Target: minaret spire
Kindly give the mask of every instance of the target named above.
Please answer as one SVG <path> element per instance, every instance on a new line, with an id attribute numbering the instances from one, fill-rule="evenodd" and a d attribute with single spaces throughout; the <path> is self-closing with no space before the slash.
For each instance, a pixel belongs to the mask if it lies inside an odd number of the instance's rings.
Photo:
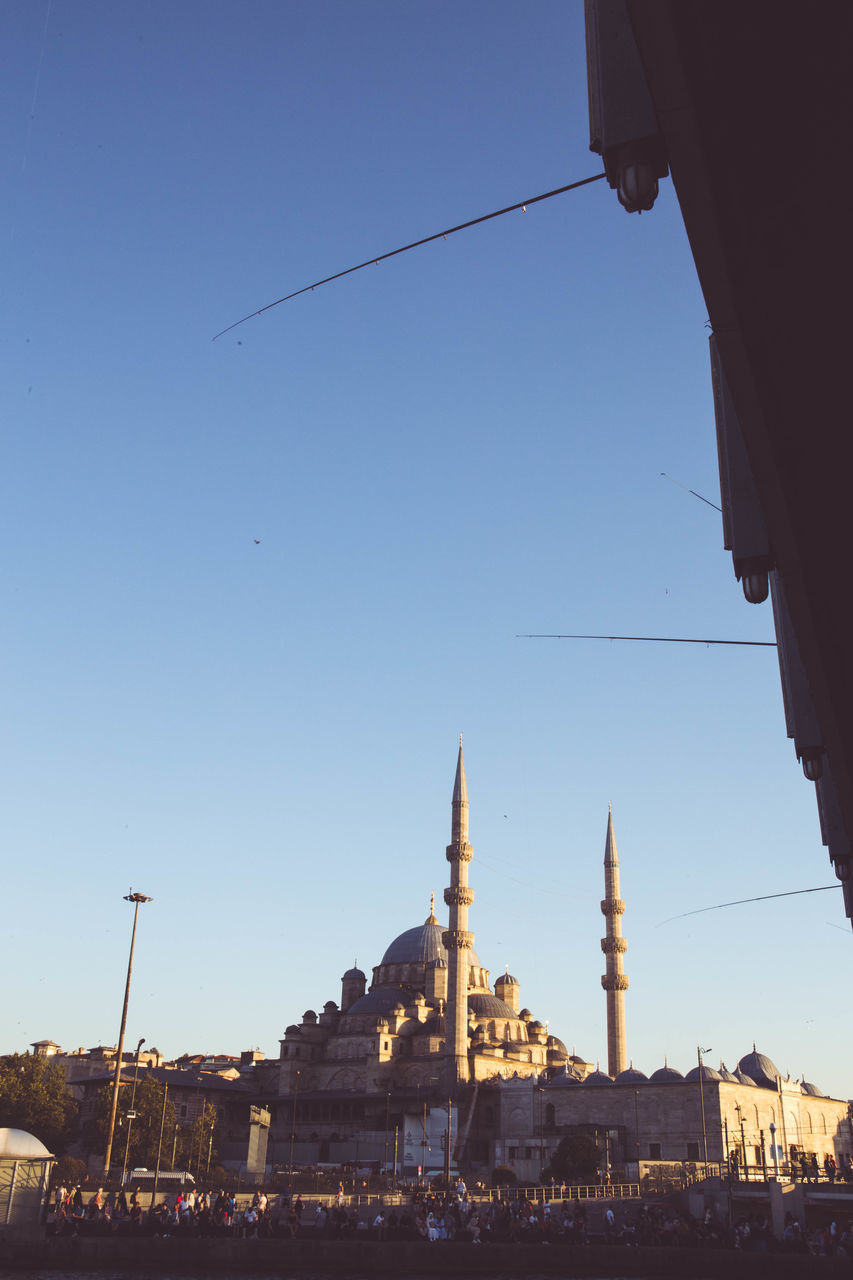
<path id="1" fill-rule="evenodd" d="M 473 945 L 473 934 L 468 932 L 468 908 L 475 895 L 467 884 L 468 866 L 474 853 L 468 841 L 468 799 L 461 734 L 452 799 L 452 821 L 451 844 L 445 849 L 451 872 L 451 884 L 444 892 L 444 900 L 449 908 L 449 929 L 442 934 L 442 941 L 448 952 L 448 997 L 445 1018 L 449 1083 L 452 1088 L 469 1080 L 468 1042 L 468 952 Z"/>
<path id="2" fill-rule="evenodd" d="M 600 906 L 606 920 L 606 937 L 601 940 L 601 946 L 606 958 L 606 972 L 601 981 L 606 994 L 607 1020 L 608 1072 L 613 1077 L 626 1068 L 627 1059 L 624 996 L 629 984 L 628 977 L 624 974 L 622 957 L 627 949 L 627 941 L 622 937 L 621 918 L 625 910 L 625 903 L 620 897 L 619 861 L 613 826 L 612 809 L 609 805 L 604 859 L 605 879 L 605 897 Z"/>

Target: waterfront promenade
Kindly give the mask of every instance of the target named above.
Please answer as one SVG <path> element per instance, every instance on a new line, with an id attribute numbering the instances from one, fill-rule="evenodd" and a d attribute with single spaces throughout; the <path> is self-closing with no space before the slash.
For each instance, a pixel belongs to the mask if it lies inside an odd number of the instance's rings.
<path id="1" fill-rule="evenodd" d="M 583 1278 L 600 1277 L 671 1277 L 675 1280 L 755 1280 L 756 1275 L 772 1274 L 775 1280 L 801 1280 L 805 1274 L 827 1280 L 851 1280 L 853 1260 L 778 1253 L 761 1255 L 732 1249 L 623 1247 L 603 1244 L 577 1245 L 521 1245 L 489 1244 L 478 1247 L 464 1242 L 397 1241 L 300 1239 L 243 1240 L 212 1238 L 46 1238 L 42 1236 L 0 1240 L 0 1276 L 52 1273 L 64 1276 L 98 1273 L 157 1276 L 182 1275 L 200 1277 L 310 1275 L 314 1277 L 340 1275 L 350 1280 L 387 1275 L 415 1277 L 441 1274 L 513 1277 L 559 1276 Z"/>

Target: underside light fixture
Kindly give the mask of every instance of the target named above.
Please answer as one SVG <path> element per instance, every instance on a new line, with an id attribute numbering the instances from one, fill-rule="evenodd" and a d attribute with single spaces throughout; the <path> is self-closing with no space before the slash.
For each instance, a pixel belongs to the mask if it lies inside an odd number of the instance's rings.
<path id="1" fill-rule="evenodd" d="M 659 184 L 652 165 L 644 162 L 626 164 L 620 172 L 617 193 L 618 201 L 628 213 L 647 211 L 652 209 L 659 192 Z"/>
<path id="2" fill-rule="evenodd" d="M 823 774 L 823 761 L 824 753 L 822 747 L 817 749 L 804 751 L 801 756 L 801 762 L 805 778 L 812 782 L 817 782 Z"/>
<path id="3" fill-rule="evenodd" d="M 758 563 L 747 561 L 741 567 L 740 579 L 746 601 L 753 604 L 761 604 L 767 599 L 769 592 L 768 568 Z"/>

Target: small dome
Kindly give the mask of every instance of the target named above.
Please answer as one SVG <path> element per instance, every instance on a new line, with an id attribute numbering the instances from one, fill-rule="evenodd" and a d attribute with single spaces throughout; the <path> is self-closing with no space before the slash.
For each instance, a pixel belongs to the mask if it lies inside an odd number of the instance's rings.
<path id="1" fill-rule="evenodd" d="M 300 1027 L 296 1024 L 290 1024 L 285 1030 L 285 1036 L 296 1035 L 300 1033 Z"/>
<path id="2" fill-rule="evenodd" d="M 557 1036 L 549 1035 L 547 1039 L 547 1045 L 549 1049 L 562 1054 L 568 1058 L 568 1052 L 566 1046 Z"/>
<path id="3" fill-rule="evenodd" d="M 590 1085 L 612 1085 L 614 1082 L 611 1076 L 605 1073 L 600 1070 L 596 1070 L 589 1074 L 582 1082 L 583 1086 Z"/>
<path id="4" fill-rule="evenodd" d="M 757 1087 L 755 1081 L 738 1069 L 736 1069 L 734 1073 L 735 1078 L 740 1084 L 752 1087 Z"/>
<path id="5" fill-rule="evenodd" d="M 539 1032 L 540 1031 L 544 1031 L 544 1025 L 538 1020 L 532 1020 L 528 1025 L 530 1030 Z"/>
<path id="6" fill-rule="evenodd" d="M 376 1015 L 387 1014 L 397 1006 L 402 1004 L 404 1008 L 407 993 L 400 988 L 378 988 L 368 992 L 357 1000 L 346 1012 L 345 1018 L 355 1015 L 371 1014 Z"/>
<path id="7" fill-rule="evenodd" d="M 512 1008 L 498 997 L 487 993 L 475 993 L 468 996 L 468 1011 L 480 1017 L 496 1019 L 509 1019 L 517 1022 L 518 1017 Z"/>
<path id="8" fill-rule="evenodd" d="M 826 1096 L 822 1092 L 816 1085 L 805 1081 L 801 1081 L 800 1086 L 801 1092 L 806 1095 L 816 1097 L 822 1097 Z"/>
<path id="9" fill-rule="evenodd" d="M 648 1077 L 641 1071 L 630 1066 L 618 1074 L 615 1080 L 616 1084 L 636 1084 L 648 1082 Z"/>
<path id="10" fill-rule="evenodd" d="M 513 976 L 508 973 L 496 979 L 496 984 L 501 983 L 505 985 L 512 985 L 519 986 L 518 980 Z"/>
<path id="11" fill-rule="evenodd" d="M 700 1069 L 698 1065 L 688 1072 L 685 1078 L 687 1081 L 698 1082 L 700 1079 L 700 1070 L 702 1080 L 715 1081 L 721 1081 L 722 1078 L 719 1072 L 713 1068 L 703 1063 Z"/>
<path id="12" fill-rule="evenodd" d="M 346 981 L 351 980 L 366 981 L 366 976 L 358 967 L 353 967 L 345 972 L 341 980 Z"/>
<path id="13" fill-rule="evenodd" d="M 726 1068 L 724 1063 L 721 1062 L 719 1072 L 721 1079 L 726 1082 L 738 1083 L 737 1076 Z"/>
<path id="14" fill-rule="evenodd" d="M 338 1011 L 338 1007 L 335 1001 L 326 1001 L 323 1007 L 324 1009 L 324 1013 L 334 1013 Z"/>
<path id="15" fill-rule="evenodd" d="M 546 1088 L 558 1088 L 575 1086 L 581 1083 L 579 1079 L 571 1071 L 567 1070 L 557 1072 L 547 1083 Z"/>
<path id="16" fill-rule="evenodd" d="M 518 1016 L 520 1019 L 526 1022 L 532 1020 L 532 1015 L 531 1011 L 527 1008 L 522 1008 Z"/>
<path id="17" fill-rule="evenodd" d="M 684 1081 L 684 1076 L 677 1069 L 673 1068 L 667 1064 L 653 1072 L 650 1078 L 650 1083 L 670 1083 Z"/>
<path id="18" fill-rule="evenodd" d="M 427 969 L 446 969 L 449 967 L 447 961 L 442 957 L 438 957 L 438 958 L 427 963 Z"/>
<path id="19" fill-rule="evenodd" d="M 15 1128 L 0 1128 L 0 1158 L 16 1160 L 42 1159 L 51 1155 L 49 1151 L 38 1138 L 26 1131 Z"/>
<path id="20" fill-rule="evenodd" d="M 782 1077 L 775 1065 L 770 1059 L 753 1048 L 752 1052 L 746 1055 L 738 1062 L 738 1070 L 750 1077 L 754 1083 L 762 1087 L 776 1089 L 777 1083 Z"/>

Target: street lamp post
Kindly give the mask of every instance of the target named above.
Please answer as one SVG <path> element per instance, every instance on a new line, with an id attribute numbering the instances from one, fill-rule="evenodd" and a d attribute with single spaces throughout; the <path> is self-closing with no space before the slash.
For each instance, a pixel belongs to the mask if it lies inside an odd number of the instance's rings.
<path id="1" fill-rule="evenodd" d="M 385 1125 L 384 1142 L 383 1173 L 387 1187 L 388 1167 L 389 1124 L 390 1112 L 390 1091 L 386 1091 Z"/>
<path id="2" fill-rule="evenodd" d="M 104 1163 L 104 1182 L 108 1181 L 115 1127 L 119 1086 L 121 1073 L 123 1048 L 128 1008 L 131 977 L 138 913 L 140 904 L 151 901 L 151 897 L 132 891 L 123 899 L 134 903 L 134 915 L 124 998 L 113 1083 L 107 1142 Z"/>
<path id="3" fill-rule="evenodd" d="M 744 1120 L 743 1112 L 740 1104 L 736 1104 L 735 1109 L 738 1115 L 740 1129 L 741 1131 L 741 1149 L 743 1161 L 744 1176 L 745 1180 L 749 1181 L 747 1154 L 745 1141 Z"/>
<path id="4" fill-rule="evenodd" d="M 706 1119 L 704 1102 L 703 1083 L 703 1064 L 702 1055 L 711 1049 L 702 1049 L 697 1045 L 698 1074 L 702 1127 L 703 1150 L 705 1170 L 707 1176 L 707 1164 L 708 1160 Z"/>
<path id="5" fill-rule="evenodd" d="M 130 1107 L 127 1113 L 128 1127 L 121 1180 L 123 1186 L 127 1167 L 132 1124 L 135 1117 L 134 1105 L 135 1103 L 135 1095 L 138 1077 L 139 1059 L 141 1046 L 145 1043 L 145 1038 L 141 1037 L 138 1042 L 135 1055 L 135 1064 L 131 1098 Z"/>
<path id="6" fill-rule="evenodd" d="M 295 1136 L 295 1125 L 296 1103 L 300 1073 L 298 1070 L 295 1074 L 291 1113 L 290 1145 L 289 1156 L 289 1175 L 292 1181 L 293 1171 L 293 1156 Z"/>

